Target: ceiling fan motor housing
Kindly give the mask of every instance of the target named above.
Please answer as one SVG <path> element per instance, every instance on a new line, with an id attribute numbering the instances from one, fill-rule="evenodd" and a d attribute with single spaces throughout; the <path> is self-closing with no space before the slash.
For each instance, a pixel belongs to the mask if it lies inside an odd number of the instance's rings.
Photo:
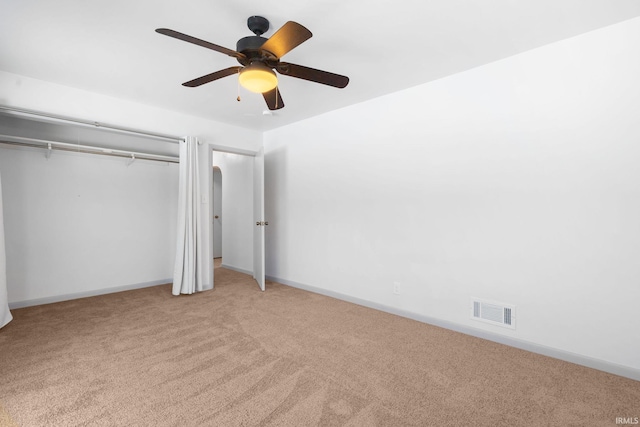
<path id="1" fill-rule="evenodd" d="M 247 36 L 237 41 L 236 50 L 244 54 L 246 58 L 238 58 L 238 62 L 245 66 L 253 62 L 258 61 L 262 62 L 272 67 L 276 65 L 271 63 L 271 62 L 277 59 L 274 55 L 267 51 L 260 48 L 268 39 L 260 36 Z"/>
<path id="2" fill-rule="evenodd" d="M 249 52 L 254 51 L 258 52 L 260 48 L 268 39 L 260 36 L 248 36 L 243 38 L 237 41 L 236 48 L 237 51 L 242 53 Z"/>
<path id="3" fill-rule="evenodd" d="M 250 16 L 247 21 L 247 26 L 255 35 L 242 38 L 236 43 L 236 50 L 246 56 L 246 58 L 238 58 L 238 62 L 245 66 L 246 66 L 253 62 L 259 61 L 273 68 L 276 65 L 271 62 L 277 59 L 274 55 L 267 51 L 261 49 L 262 45 L 269 39 L 260 36 L 268 30 L 270 25 L 268 20 L 266 18 L 259 16 Z"/>

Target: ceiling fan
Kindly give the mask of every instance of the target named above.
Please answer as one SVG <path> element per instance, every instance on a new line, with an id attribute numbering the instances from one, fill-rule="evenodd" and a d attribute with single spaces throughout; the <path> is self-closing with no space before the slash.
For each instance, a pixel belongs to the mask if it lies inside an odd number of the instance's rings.
<path id="1" fill-rule="evenodd" d="M 234 66 L 214 72 L 184 83 L 188 87 L 196 87 L 237 73 L 241 85 L 252 92 L 262 93 L 269 110 L 276 110 L 284 107 L 284 103 L 277 85 L 278 81 L 274 69 L 280 74 L 340 88 L 346 87 L 349 82 L 348 77 L 320 70 L 281 61 L 280 58 L 299 45 L 312 37 L 312 33 L 302 25 L 292 21 L 286 23 L 268 39 L 261 36 L 269 29 L 269 22 L 266 18 L 259 16 L 248 17 L 247 25 L 255 35 L 241 38 L 237 43 L 235 51 L 185 34 L 169 29 L 163 28 L 155 29 L 158 33 L 201 46 L 227 55 L 235 58 L 242 66 Z"/>

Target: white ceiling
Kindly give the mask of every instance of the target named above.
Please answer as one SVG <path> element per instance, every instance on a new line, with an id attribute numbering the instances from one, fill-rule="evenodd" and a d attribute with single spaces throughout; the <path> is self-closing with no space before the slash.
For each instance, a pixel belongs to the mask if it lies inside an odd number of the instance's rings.
<path id="1" fill-rule="evenodd" d="M 405 0 L 393 1 L 371 0 L 191 0 L 187 1 L 149 0 L 0 0 L 0 70 L 178 111 L 256 130 L 267 130 L 459 72 L 553 42 L 625 20 L 640 16 L 640 0 Z M 271 28 L 266 38 L 288 20 L 299 22 L 313 32 L 312 38 L 283 57 L 285 61 L 350 76 L 351 82 L 345 89 L 338 89 L 281 75 L 279 85 L 286 106 L 271 116 L 262 115 L 266 107 L 261 96 L 240 90 L 241 102 L 236 101 L 238 91 L 237 78 L 232 76 L 195 88 L 182 87 L 183 82 L 237 64 L 232 57 L 158 34 L 154 30 L 161 27 L 170 28 L 234 50 L 237 39 L 251 34 L 245 24 L 250 15 L 262 15 L 271 21 Z"/>

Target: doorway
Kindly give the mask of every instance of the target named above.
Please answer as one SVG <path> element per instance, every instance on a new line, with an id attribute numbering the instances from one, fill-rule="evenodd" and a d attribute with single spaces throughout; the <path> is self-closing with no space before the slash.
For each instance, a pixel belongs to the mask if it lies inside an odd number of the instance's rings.
<path id="1" fill-rule="evenodd" d="M 257 152 L 230 152 L 210 145 L 210 196 L 211 204 L 209 209 L 211 229 L 210 233 L 213 268 L 211 269 L 213 282 L 215 287 L 215 269 L 216 265 L 250 275 L 255 279 L 260 289 L 265 291 L 264 252 L 264 183 L 264 157 L 262 149 Z"/>

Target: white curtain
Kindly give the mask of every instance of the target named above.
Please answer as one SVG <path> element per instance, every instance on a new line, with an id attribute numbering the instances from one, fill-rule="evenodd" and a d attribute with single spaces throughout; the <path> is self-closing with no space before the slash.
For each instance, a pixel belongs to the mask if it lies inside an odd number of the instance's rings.
<path id="1" fill-rule="evenodd" d="M 198 143 L 196 137 L 186 137 L 180 144 L 179 183 L 178 218 L 176 259 L 174 268 L 173 295 L 190 294 L 203 290 L 203 276 L 202 241 L 198 237 L 202 230 L 200 207 L 200 195 L 198 159 Z"/>
<path id="2" fill-rule="evenodd" d="M 9 310 L 7 292 L 6 261 L 5 243 L 4 232 L 3 215 L 2 192 L 2 187 L 1 176 L 0 179 L 0 329 L 12 320 L 12 316 Z"/>

